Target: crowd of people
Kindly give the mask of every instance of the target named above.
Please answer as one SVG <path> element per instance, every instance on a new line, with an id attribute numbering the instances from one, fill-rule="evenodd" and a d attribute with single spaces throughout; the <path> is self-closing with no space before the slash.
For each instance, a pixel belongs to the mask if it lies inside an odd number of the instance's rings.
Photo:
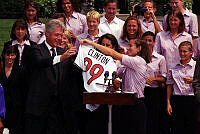
<path id="1" fill-rule="evenodd" d="M 116 16 L 118 5 L 118 0 L 104 0 L 104 7 L 105 14 L 103 16 L 94 10 L 89 11 L 86 15 L 81 14 L 78 0 L 57 0 L 56 6 L 56 12 L 48 22 L 44 25 L 38 18 L 39 12 L 37 3 L 32 0 L 27 0 L 25 6 L 25 11 L 24 18 L 20 18 L 15 21 L 12 27 L 9 41 L 5 42 L 1 56 L 0 69 L 0 134 L 3 134 L 4 128 L 8 128 L 10 134 L 108 134 L 108 107 L 105 105 L 99 105 L 83 104 L 83 92 L 104 92 L 107 86 L 113 90 L 132 93 L 136 93 L 136 101 L 134 105 L 113 106 L 112 127 L 113 134 L 200 134 L 200 65 L 200 39 L 198 36 L 198 21 L 197 16 L 184 7 L 184 0 L 170 0 L 170 4 L 171 8 L 164 17 L 163 22 L 157 20 L 155 14 L 156 10 L 156 6 L 153 0 L 144 0 L 142 8 L 140 12 L 144 12 L 142 16 L 133 11 L 125 21 L 120 19 Z M 117 77 L 107 84 L 105 77 L 106 72 L 112 73 L 117 71 Z"/>

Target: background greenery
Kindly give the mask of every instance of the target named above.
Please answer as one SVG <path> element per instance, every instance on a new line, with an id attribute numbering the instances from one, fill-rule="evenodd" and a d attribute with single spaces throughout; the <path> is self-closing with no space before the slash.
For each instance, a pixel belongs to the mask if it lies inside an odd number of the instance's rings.
<path id="1" fill-rule="evenodd" d="M 16 19 L 0 19 L 0 55 L 3 48 L 3 45 L 5 42 L 9 40 L 11 28 L 15 20 Z"/>
<path id="2" fill-rule="evenodd" d="M 26 0 L 1 0 L 0 5 L 0 18 L 12 19 L 23 17 L 24 13 L 24 4 Z M 40 17 L 43 18 L 47 18 L 53 15 L 56 11 L 56 1 L 58 0 L 34 0 L 38 3 L 39 7 Z M 119 0 L 119 8 L 121 9 L 122 13 L 125 13 L 125 9 L 127 12 L 127 7 L 130 11 L 131 10 L 131 6 L 136 3 L 140 3 L 144 1 L 145 0 Z M 158 10 L 157 14 L 162 15 L 166 14 L 165 13 L 166 8 L 168 7 L 169 1 L 170 0 L 154 0 L 157 6 Z M 102 11 L 103 7 L 104 0 L 95 0 L 94 5 L 98 11 Z M 193 1 L 193 0 L 185 0 L 185 6 L 190 9 L 191 9 Z M 81 4 L 82 2 L 83 1 L 87 1 L 85 0 L 79 0 L 80 2 Z M 196 3 L 196 1 L 200 1 L 198 0 L 194 0 Z"/>
<path id="3" fill-rule="evenodd" d="M 17 17 L 18 18 L 23 17 L 24 13 L 24 4 L 26 0 L 1 0 L 0 3 L 0 47 L 0 54 L 4 43 L 9 40 L 10 31 L 13 23 Z M 48 18 L 51 16 L 55 13 L 56 9 L 56 0 L 34 0 L 37 1 L 40 6 L 39 7 L 40 16 L 39 17 L 49 19 Z M 157 15 L 162 15 L 164 14 L 164 10 L 167 9 L 167 5 L 169 4 L 169 0 L 154 0 L 157 6 Z M 127 2 L 125 3 L 129 5 L 125 6 L 125 5 L 122 6 L 125 0 L 118 0 L 119 2 L 119 7 L 127 9 L 128 6 L 129 10 L 130 10 L 132 5 L 138 2 L 142 2 L 144 0 L 126 0 Z M 185 0 L 185 4 L 187 8 L 191 8 L 192 2 L 194 1 L 195 3 L 193 6 L 200 4 L 200 0 L 189 0 Z M 104 0 L 95 0 L 95 1 L 94 5 L 98 5 L 98 8 L 102 11 Z M 44 20 L 43 22 L 46 22 L 45 19 Z M 198 6 L 198 9 L 200 12 L 199 8 Z"/>

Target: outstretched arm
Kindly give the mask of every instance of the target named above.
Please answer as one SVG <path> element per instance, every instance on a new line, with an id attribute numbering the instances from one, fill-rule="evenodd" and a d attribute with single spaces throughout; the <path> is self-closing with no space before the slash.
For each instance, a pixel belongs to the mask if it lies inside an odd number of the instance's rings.
<path id="1" fill-rule="evenodd" d="M 80 44 L 83 45 L 89 45 L 93 46 L 99 50 L 104 54 L 108 56 L 110 56 L 115 59 L 118 60 L 122 61 L 122 57 L 123 55 L 110 48 L 103 46 L 92 41 L 85 39 L 84 39 L 80 41 Z"/>

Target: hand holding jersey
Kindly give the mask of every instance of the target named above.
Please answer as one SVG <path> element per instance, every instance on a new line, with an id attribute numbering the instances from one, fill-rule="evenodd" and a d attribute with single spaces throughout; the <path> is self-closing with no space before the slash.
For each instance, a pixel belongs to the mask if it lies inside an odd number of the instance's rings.
<path id="1" fill-rule="evenodd" d="M 117 70 L 116 64 L 114 62 L 111 56 L 106 56 L 100 52 L 88 46 L 80 46 L 78 54 L 76 58 L 75 63 L 76 64 L 83 70 L 83 74 L 84 84 L 85 89 L 89 92 L 103 92 L 107 89 L 105 88 L 104 87 L 104 75 L 107 70 L 109 73 L 108 79 L 112 80 L 112 73 Z M 109 85 L 109 81 L 110 80 L 106 81 L 105 85 Z"/>
<path id="2" fill-rule="evenodd" d="M 104 85 L 109 85 L 110 81 L 109 80 L 104 81 L 104 76 L 105 72 L 109 72 L 109 75 L 107 79 L 111 79 L 112 81 L 112 73 L 117 70 L 117 67 L 112 58 L 113 57 L 103 55 L 103 54 L 92 48 L 93 47 L 85 46 L 81 45 L 79 48 L 79 51 L 75 61 L 75 65 L 76 63 L 83 71 L 82 76 L 83 74 L 84 85 L 85 89 L 89 92 L 104 92 L 106 89 Z M 87 110 L 88 108 L 91 112 L 99 107 L 99 105 L 93 105 L 87 104 L 86 106 Z"/>
<path id="3" fill-rule="evenodd" d="M 61 55 L 60 60 L 62 61 L 70 57 L 71 56 L 75 55 L 76 53 L 76 49 L 73 45 L 73 47 L 70 47 L 66 52 Z"/>

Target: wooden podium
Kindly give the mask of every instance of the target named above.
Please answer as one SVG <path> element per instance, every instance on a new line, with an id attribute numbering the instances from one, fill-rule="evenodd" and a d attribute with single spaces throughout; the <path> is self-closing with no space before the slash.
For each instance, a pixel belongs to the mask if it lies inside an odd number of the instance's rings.
<path id="1" fill-rule="evenodd" d="M 108 104 L 109 111 L 109 115 L 108 130 L 108 134 L 112 134 L 112 105 L 134 105 L 136 102 L 136 93 L 131 93 L 119 92 L 121 93 L 113 92 L 84 92 L 83 95 L 83 103 L 86 104 Z"/>

